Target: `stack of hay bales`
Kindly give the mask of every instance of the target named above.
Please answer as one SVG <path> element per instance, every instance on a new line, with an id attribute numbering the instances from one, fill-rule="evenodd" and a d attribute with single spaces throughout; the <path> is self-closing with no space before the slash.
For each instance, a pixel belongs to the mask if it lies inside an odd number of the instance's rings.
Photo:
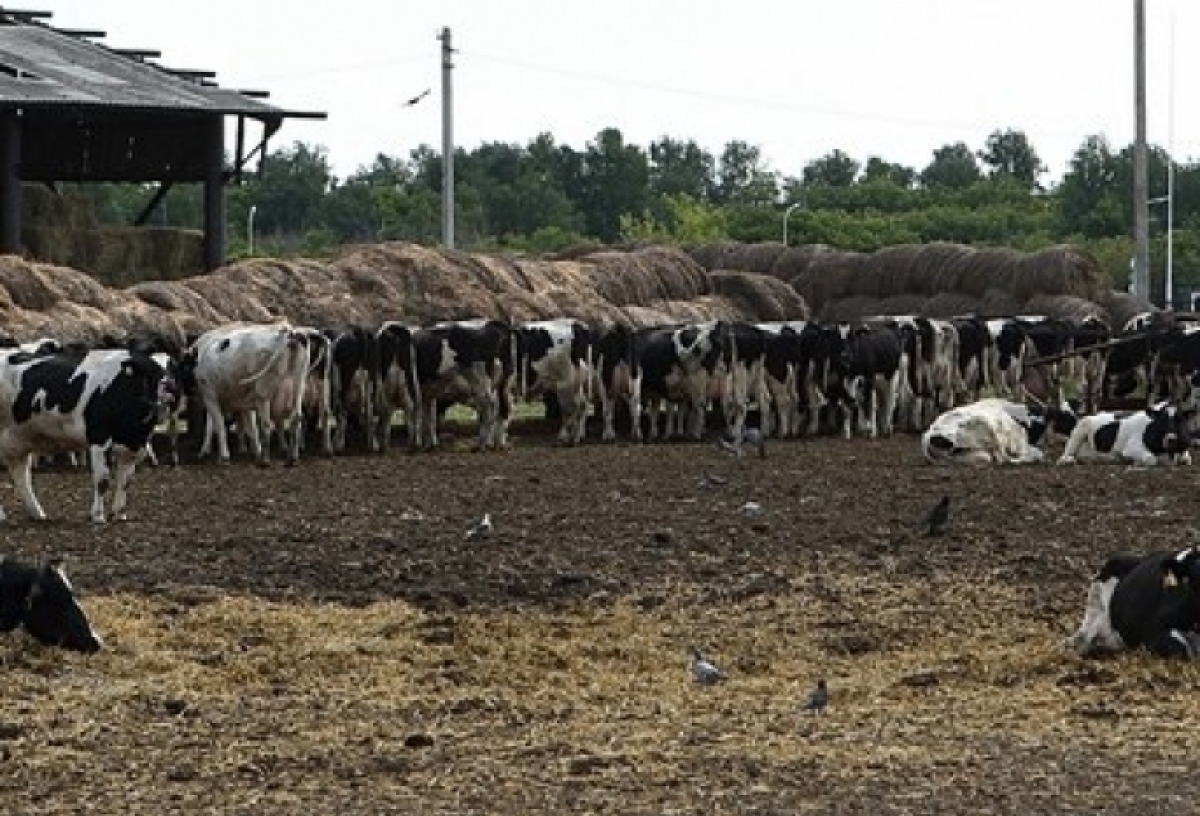
<path id="1" fill-rule="evenodd" d="M 1003 248 L 977 248 L 949 243 L 892 246 L 870 253 L 840 251 L 821 245 L 785 247 L 779 244 L 744 246 L 724 242 L 693 248 L 692 257 L 711 271 L 733 269 L 760 272 L 788 283 L 822 320 L 851 320 L 869 315 L 915 314 L 942 318 L 968 314 L 992 317 L 1019 314 L 1044 314 L 1057 317 L 1101 316 L 1113 321 L 1110 306 L 1121 314 L 1153 308 L 1148 303 L 1128 303 L 1115 298 L 1110 282 L 1093 256 L 1074 246 L 1057 246 L 1029 253 Z"/>
<path id="2" fill-rule="evenodd" d="M 14 256 L 0 256 L 0 322 L 3 331 L 21 340 L 46 335 L 89 342 L 148 329 L 179 338 L 232 321 L 266 322 L 281 319 L 321 327 L 355 324 L 373 326 L 390 319 L 425 325 L 442 320 L 490 316 L 515 322 L 570 316 L 601 326 L 618 322 L 637 327 L 674 322 L 718 319 L 782 320 L 807 318 L 810 312 L 802 297 L 780 280 L 744 271 L 708 272 L 684 252 L 662 246 L 586 253 L 569 260 L 529 259 L 462 253 L 401 242 L 350 248 L 332 261 L 259 259 L 240 261 L 207 274 L 175 280 L 148 281 L 121 288 L 107 288 L 90 276 L 62 266 L 30 262 Z"/>

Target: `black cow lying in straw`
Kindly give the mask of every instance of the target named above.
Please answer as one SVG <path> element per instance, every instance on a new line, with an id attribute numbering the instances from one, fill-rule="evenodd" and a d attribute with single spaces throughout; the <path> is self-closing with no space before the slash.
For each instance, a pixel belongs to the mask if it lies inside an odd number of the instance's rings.
<path id="1" fill-rule="evenodd" d="M 90 653 L 98 651 L 102 644 L 75 598 L 72 586 L 58 562 L 51 562 L 39 567 L 0 558 L 0 632 L 10 632 L 22 626 L 28 633 L 42 644 Z"/>

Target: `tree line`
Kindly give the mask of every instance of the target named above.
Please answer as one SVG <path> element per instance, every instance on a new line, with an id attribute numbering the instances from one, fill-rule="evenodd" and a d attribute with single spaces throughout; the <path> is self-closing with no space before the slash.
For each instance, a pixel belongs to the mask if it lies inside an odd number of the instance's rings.
<path id="1" fill-rule="evenodd" d="M 489 143 L 455 153 L 456 236 L 460 248 L 476 251 L 554 252 L 581 246 L 652 240 L 687 244 L 727 239 L 746 242 L 779 241 L 786 216 L 789 243 L 820 243 L 847 250 L 868 251 L 895 244 L 943 241 L 1031 250 L 1058 243 L 1076 243 L 1094 252 L 1119 287 L 1126 286 L 1133 249 L 1133 146 L 1117 149 L 1100 135 L 1083 139 L 1060 182 L 1044 187 L 1045 166 L 1025 133 L 1014 129 L 994 131 L 978 149 L 958 141 L 936 149 L 925 168 L 908 167 L 873 155 L 861 160 L 837 149 L 805 165 L 799 178 L 772 171 L 756 145 L 732 140 L 716 155 L 691 140 L 664 136 L 647 146 L 628 143 L 618 128 L 605 128 L 580 150 L 542 134 L 525 144 Z M 406 159 L 382 154 L 346 178 L 335 177 L 325 147 L 298 142 L 268 153 L 257 170 L 226 195 L 231 253 L 247 253 L 247 217 L 254 206 L 255 254 L 321 256 L 344 244 L 397 240 L 437 245 L 441 238 L 442 155 L 428 146 L 417 147 Z M 1178 289 L 1200 285 L 1200 163 L 1175 164 L 1173 268 Z M 1150 152 L 1152 277 L 1161 286 L 1166 253 L 1168 153 L 1154 146 Z M 102 220 L 130 224 L 155 191 L 132 185 L 97 185 L 88 192 Z M 200 227 L 202 207 L 197 185 L 170 190 L 154 222 L 185 227 Z"/>

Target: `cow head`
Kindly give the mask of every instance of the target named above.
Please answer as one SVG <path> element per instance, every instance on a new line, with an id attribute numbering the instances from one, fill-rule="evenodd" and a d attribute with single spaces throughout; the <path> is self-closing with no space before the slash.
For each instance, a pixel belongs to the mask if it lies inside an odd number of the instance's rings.
<path id="1" fill-rule="evenodd" d="M 1196 546 L 1192 546 L 1178 552 L 1175 556 L 1164 561 L 1163 566 L 1164 581 L 1170 585 L 1180 586 L 1196 594 L 1197 606 L 1200 607 L 1200 550 Z"/>
<path id="2" fill-rule="evenodd" d="M 6 560 L 0 562 L 0 632 L 10 631 L 22 625 L 28 633 L 42 644 L 90 653 L 98 651 L 102 644 L 77 601 L 70 583 L 58 562 L 50 562 L 40 568 Z"/>
<path id="3" fill-rule="evenodd" d="M 1147 444 L 1154 452 L 1174 458 L 1179 458 L 1189 453 L 1191 445 L 1191 425 L 1196 413 L 1195 409 L 1182 407 L 1167 403 L 1160 403 L 1146 409 L 1152 420 L 1147 431 Z"/>
<path id="4" fill-rule="evenodd" d="M 1028 440 L 1031 445 L 1039 445 L 1043 439 L 1056 435 L 1069 436 L 1078 422 L 1083 404 L 1077 400 L 1064 400 L 1058 406 L 1046 405 L 1036 405 L 1029 408 L 1030 425 L 1027 429 Z"/>

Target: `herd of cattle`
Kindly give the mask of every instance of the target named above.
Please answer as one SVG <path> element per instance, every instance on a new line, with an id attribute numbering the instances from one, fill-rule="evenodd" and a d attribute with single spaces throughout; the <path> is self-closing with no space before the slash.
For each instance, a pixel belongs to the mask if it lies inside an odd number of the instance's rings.
<path id="1" fill-rule="evenodd" d="M 204 432 L 198 455 L 229 461 L 231 423 L 260 463 L 280 444 L 292 464 L 309 445 L 331 455 L 346 450 L 352 434 L 370 451 L 387 450 L 397 414 L 402 412 L 411 448 L 436 448 L 439 418 L 453 402 L 466 402 L 477 412 L 479 449 L 504 448 L 515 400 L 544 400 L 564 445 L 583 442 L 594 411 L 602 441 L 616 440 L 619 429 L 634 441 L 704 437 L 713 421 L 732 440 L 821 434 L 884 436 L 898 430 L 922 434 L 922 451 L 930 461 L 1030 462 L 1042 459 L 1040 441 L 1052 430 L 1068 438 L 1060 463 L 1109 456 L 1143 464 L 1188 461 L 1200 365 L 1200 321 L 1190 315 L 1143 315 L 1114 330 L 1098 319 L 1070 321 L 1041 317 L 930 319 L 918 317 L 880 317 L 851 323 L 714 321 L 633 329 L 619 325 L 599 328 L 571 318 L 512 324 L 497 320 L 451 321 L 425 327 L 390 321 L 376 328 L 321 329 L 280 324 L 226 324 L 180 344 L 153 335 L 124 338 L 92 347 L 49 340 L 0 343 L 0 456 L 29 515 L 46 518 L 30 480 L 35 461 L 46 455 L 88 453 L 93 480 L 92 519 L 123 518 L 129 480 L 137 463 L 152 453 L 155 430 L 165 424 L 172 461 L 179 462 L 177 425 L 184 415 L 190 432 Z M 1090 597 L 1088 616 L 1074 642 L 1082 652 L 1117 642 L 1191 654 L 1197 646 L 1172 634 L 1200 628 L 1200 558 L 1190 551 L 1160 558 L 1158 594 L 1147 600 L 1141 563 L 1126 555 L 1104 566 Z M 19 614 L 3 607 L 9 587 L 49 587 L 72 604 L 69 584 L 57 568 L 19 567 L 0 560 L 0 632 L 22 624 Z M 1146 408 L 1125 413 L 1095 412 L 1096 403 L 1142 388 Z M 1127 630 L 1108 611 L 1128 608 L 1132 596 L 1138 627 L 1147 613 L 1160 622 L 1151 636 Z M 1184 627 L 1173 612 L 1185 591 L 1198 619 Z M 77 632 L 59 642 L 99 643 Z M 1176 578 L 1170 591 L 1162 588 L 1162 574 Z"/>

